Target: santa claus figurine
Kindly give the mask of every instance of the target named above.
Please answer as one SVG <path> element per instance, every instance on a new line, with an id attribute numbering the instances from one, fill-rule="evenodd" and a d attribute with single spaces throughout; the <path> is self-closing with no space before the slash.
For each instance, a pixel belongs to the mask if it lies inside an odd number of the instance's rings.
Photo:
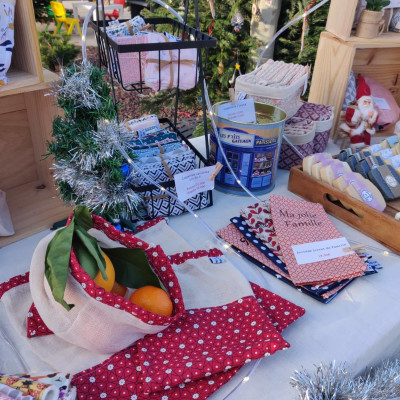
<path id="1" fill-rule="evenodd" d="M 363 77 L 360 75 L 356 96 L 357 101 L 352 105 L 349 106 L 346 111 L 345 118 L 346 123 L 341 124 L 340 128 L 348 134 L 350 138 L 351 147 L 363 147 L 371 145 L 371 136 L 376 132 L 375 127 L 378 117 L 378 111 L 375 107 L 370 88 Z"/>

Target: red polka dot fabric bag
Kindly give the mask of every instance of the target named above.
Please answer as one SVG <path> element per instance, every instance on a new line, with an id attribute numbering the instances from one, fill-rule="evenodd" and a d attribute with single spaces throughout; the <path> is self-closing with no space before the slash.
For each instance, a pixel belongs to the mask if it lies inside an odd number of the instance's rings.
<path id="1" fill-rule="evenodd" d="M 179 318 L 185 310 L 180 285 L 168 259 L 160 245 L 152 246 L 129 233 L 124 233 L 116 229 L 106 221 L 98 216 L 92 215 L 93 227 L 88 233 L 96 239 L 102 248 L 110 248 L 121 247 L 143 249 L 151 267 L 166 289 L 173 304 L 173 312 L 171 317 L 159 315 L 145 310 L 119 295 L 108 292 L 98 286 L 87 272 L 81 266 L 73 248 L 71 249 L 69 268 L 64 298 L 67 303 L 75 306 L 69 311 L 55 300 L 45 275 L 45 259 L 48 245 L 55 233 L 53 233 L 44 238 L 37 247 L 33 255 L 30 270 L 30 287 L 33 301 L 28 320 L 28 336 L 32 337 L 53 333 L 68 342 L 94 352 L 103 354 L 114 353 L 129 346 L 147 334 L 154 334 L 162 331 Z"/>

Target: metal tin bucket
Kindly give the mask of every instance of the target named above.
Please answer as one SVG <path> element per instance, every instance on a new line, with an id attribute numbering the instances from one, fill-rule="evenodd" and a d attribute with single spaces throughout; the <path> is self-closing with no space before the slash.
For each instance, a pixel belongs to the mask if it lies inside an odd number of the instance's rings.
<path id="1" fill-rule="evenodd" d="M 255 109 L 258 123 L 244 123 L 234 121 L 218 116 L 218 107 L 225 103 L 218 103 L 213 106 L 213 112 L 220 140 L 231 166 L 241 183 L 249 190 L 255 194 L 262 194 L 271 191 L 274 187 L 274 179 L 276 172 L 282 139 L 284 125 L 286 117 L 286 113 L 277 107 L 261 103 L 255 102 Z M 228 193 L 240 195 L 246 195 L 245 191 L 241 188 L 225 163 L 218 145 L 214 132 L 211 132 L 210 155 L 212 162 L 221 162 L 224 166 L 216 177 L 215 184 L 216 189 Z"/>

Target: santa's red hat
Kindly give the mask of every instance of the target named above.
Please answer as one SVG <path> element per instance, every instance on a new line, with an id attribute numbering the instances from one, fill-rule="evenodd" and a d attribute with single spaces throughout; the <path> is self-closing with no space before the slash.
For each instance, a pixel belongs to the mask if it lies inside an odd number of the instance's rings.
<path id="1" fill-rule="evenodd" d="M 357 101 L 361 99 L 363 97 L 368 96 L 366 97 L 371 97 L 371 90 L 369 86 L 366 82 L 363 76 L 360 76 L 359 79 L 356 95 L 356 97 Z"/>

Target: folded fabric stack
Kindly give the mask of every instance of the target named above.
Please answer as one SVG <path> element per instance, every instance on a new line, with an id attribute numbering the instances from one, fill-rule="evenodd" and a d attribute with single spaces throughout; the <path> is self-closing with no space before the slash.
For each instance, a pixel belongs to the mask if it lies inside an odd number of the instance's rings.
<path id="1" fill-rule="evenodd" d="M 136 165 L 147 176 L 140 176 L 135 180 L 134 185 L 139 187 L 150 185 L 151 181 L 147 177 L 156 182 L 160 184 L 166 183 L 174 181 L 174 175 L 180 173 L 192 170 L 197 168 L 196 159 L 196 154 L 180 141 L 176 133 L 165 129 L 161 129 L 158 120 L 154 114 L 153 115 L 136 120 L 129 121 L 125 124 L 131 131 L 136 132 L 137 136 L 130 144 L 132 152 L 137 158 Z M 154 188 L 150 190 L 142 192 L 148 215 L 152 218 L 160 216 L 177 215 L 185 212 L 185 208 L 160 189 Z M 196 195 L 184 201 L 193 211 L 208 206 L 207 192 L 203 192 Z M 172 194 L 176 194 L 176 189 L 174 185 L 168 187 Z"/>
<path id="2" fill-rule="evenodd" d="M 216 233 L 229 243 L 246 258 L 267 272 L 284 282 L 315 299 L 323 303 L 329 303 L 342 290 L 355 279 L 352 277 L 335 281 L 315 282 L 312 284 L 297 284 L 291 275 L 282 253 L 272 219 L 270 202 L 264 201 L 245 208 L 241 210 L 240 215 L 231 219 L 231 224 Z M 366 268 L 361 275 L 367 275 L 374 274 L 382 267 L 366 253 L 361 253 L 358 255 L 365 264 Z"/>
<path id="3" fill-rule="evenodd" d="M 256 101 L 278 107 L 286 113 L 288 118 L 293 117 L 304 103 L 299 97 L 307 87 L 307 83 L 309 67 L 298 64 L 286 63 L 282 61 L 274 61 L 270 59 L 264 64 L 247 74 L 241 75 L 235 80 L 235 91 L 237 96 L 241 93 L 255 99 Z"/>
<path id="4" fill-rule="evenodd" d="M 193 88 L 196 84 L 198 79 L 197 56 L 197 49 L 193 48 L 179 50 L 177 49 L 145 51 L 135 51 L 118 53 L 118 59 L 121 75 L 122 84 L 134 84 L 144 81 L 147 86 L 157 91 L 167 89 L 178 87 L 183 90 L 187 90 Z M 180 42 L 181 39 L 167 32 L 162 33 L 152 32 L 141 16 L 137 16 L 130 20 L 122 23 L 113 20 L 106 28 L 106 33 L 119 45 L 130 45 L 172 42 Z"/>

